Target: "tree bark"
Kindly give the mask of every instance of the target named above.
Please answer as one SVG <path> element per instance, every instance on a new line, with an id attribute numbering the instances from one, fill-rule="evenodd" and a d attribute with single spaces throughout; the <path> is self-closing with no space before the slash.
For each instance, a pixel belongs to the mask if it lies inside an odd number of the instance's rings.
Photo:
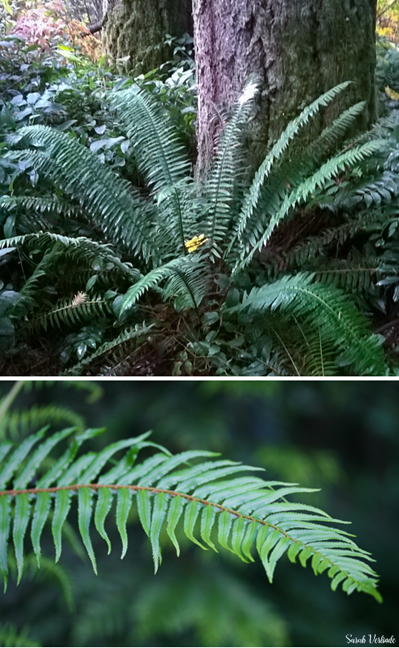
<path id="1" fill-rule="evenodd" d="M 106 52 L 113 60 L 130 57 L 126 64 L 126 68 L 137 74 L 145 73 L 152 69 L 158 67 L 170 57 L 170 52 L 165 44 L 165 38 L 167 34 L 176 37 L 180 37 L 185 33 L 192 33 L 191 0 L 122 0 L 110 13 L 103 35 L 103 41 Z"/>
<path id="2" fill-rule="evenodd" d="M 206 171 L 213 153 L 215 136 L 220 126 L 217 116 L 221 108 L 231 109 L 250 73 L 255 73 L 262 81 L 262 93 L 259 99 L 258 111 L 250 136 L 250 143 L 254 166 L 258 163 L 288 123 L 308 104 L 321 94 L 344 80 L 351 80 L 355 83 L 345 95 L 346 105 L 365 99 L 367 105 L 361 127 L 367 127 L 376 117 L 376 100 L 374 80 L 375 56 L 375 32 L 376 0 L 193 0 L 194 36 L 199 102 L 197 125 L 198 155 L 197 174 L 200 178 Z"/>

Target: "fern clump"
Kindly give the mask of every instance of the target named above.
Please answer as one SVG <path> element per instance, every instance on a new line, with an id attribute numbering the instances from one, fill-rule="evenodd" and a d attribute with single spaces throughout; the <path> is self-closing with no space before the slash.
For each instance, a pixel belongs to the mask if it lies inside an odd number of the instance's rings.
<path id="1" fill-rule="evenodd" d="M 9 571 L 8 544 L 14 547 L 19 583 L 24 569 L 24 542 L 30 523 L 30 537 L 39 567 L 41 559 L 41 535 L 50 517 L 57 562 L 62 552 L 62 531 L 75 499 L 77 503 L 79 531 L 95 572 L 96 558 L 91 539 L 93 525 L 112 551 L 105 524 L 115 501 L 116 505 L 115 517 L 122 544 L 122 559 L 128 548 L 127 520 L 132 506 L 137 508 L 140 523 L 151 543 L 155 573 L 162 561 L 161 544 L 164 540 L 163 528 L 179 554 L 180 549 L 177 537 L 177 530 L 203 549 L 227 549 L 245 562 L 254 562 L 254 553 L 259 556 L 271 583 L 278 560 L 286 553 L 291 562 L 298 560 L 305 567 L 309 559 L 315 576 L 327 571 L 333 591 L 341 584 L 344 591 L 350 594 L 355 591 L 366 592 L 381 602 L 375 571 L 366 563 L 372 560 L 369 553 L 359 548 L 348 532 L 330 525 L 345 523 L 310 505 L 290 502 L 289 496 L 315 490 L 284 482 L 266 481 L 252 474 L 260 469 L 217 458 L 217 453 L 193 450 L 171 455 L 165 448 L 148 440 L 149 433 L 116 442 L 98 452 L 92 451 L 80 455 L 81 445 L 102 431 L 95 428 L 77 434 L 74 428 L 67 428 L 50 436 L 45 427 L 17 444 L 7 441 L 0 444 L 0 565 L 6 589 Z M 144 448 L 154 452 L 148 458 L 138 462 L 139 452 Z M 65 448 L 49 463 L 52 451 L 62 443 Z"/>
<path id="2" fill-rule="evenodd" d="M 111 104 L 123 123 L 145 191 L 131 186 L 98 160 L 97 155 L 66 134 L 42 125 L 20 129 L 18 142 L 28 146 L 18 154 L 24 162 L 55 184 L 62 197 L 58 200 L 5 197 L 0 202 L 4 210 L 35 209 L 43 219 L 49 212 L 75 217 L 80 208 L 88 227 L 105 238 L 108 244 L 82 236 L 75 238 L 39 231 L 0 241 L 0 248 L 26 247 L 41 260 L 20 291 L 22 297 L 14 308 L 13 319 L 25 322 L 25 329 L 77 330 L 72 346 L 80 362 L 69 370 L 74 374 L 86 372 L 91 360 L 96 362 L 124 348 L 138 349 L 149 339 L 130 332 L 151 330 L 151 343 L 156 339 L 161 349 L 174 345 L 174 364 L 170 374 L 184 366 L 188 371 L 240 375 L 271 375 L 275 373 L 385 375 L 389 370 L 379 337 L 372 334 L 365 315 L 365 302 L 346 295 L 347 290 L 368 292 L 386 275 L 386 264 L 376 262 L 352 266 L 350 260 L 340 272 L 331 260 L 322 263 L 332 239 L 338 245 L 357 228 L 342 222 L 314 237 L 291 250 L 282 263 L 273 263 L 270 272 L 262 267 L 261 256 L 269 251 L 282 226 L 296 223 L 298 210 L 321 205 L 331 211 L 359 197 L 359 184 L 337 196 L 334 190 L 343 176 L 360 173 L 360 167 L 384 152 L 387 140 L 376 137 L 352 143 L 335 153 L 365 106 L 361 102 L 343 112 L 298 154 L 296 140 L 322 110 L 327 109 L 351 83 L 346 81 L 320 96 L 289 124 L 255 173 L 249 173 L 244 142 L 245 126 L 254 114 L 254 100 L 261 87 L 257 79 L 248 80 L 220 137 L 208 175 L 200 184 L 192 180 L 191 162 L 172 123 L 154 97 L 136 85 L 110 93 Z M 263 328 L 254 336 L 269 342 L 252 344 L 254 333 L 241 325 L 238 315 L 248 312 L 247 294 L 276 294 L 282 285 L 297 285 L 295 297 L 284 299 L 284 306 L 274 307 L 274 299 L 262 301 Z M 67 262 L 80 267 L 73 294 L 61 294 L 56 304 L 41 306 L 37 297 L 45 287 L 48 275 Z M 377 182 L 362 189 L 362 198 L 386 192 Z M 166 324 L 159 316 L 158 304 L 167 304 Z M 75 294 L 84 294 L 84 301 L 72 308 Z M 230 295 L 236 302 L 231 310 Z"/>

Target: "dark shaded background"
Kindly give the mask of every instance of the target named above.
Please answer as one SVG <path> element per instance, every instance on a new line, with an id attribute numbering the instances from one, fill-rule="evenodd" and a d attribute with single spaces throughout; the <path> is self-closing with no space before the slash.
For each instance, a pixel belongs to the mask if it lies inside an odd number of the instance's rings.
<path id="1" fill-rule="evenodd" d="M 110 518 L 106 525 L 114 548 L 108 557 L 105 544 L 93 528 L 92 537 L 98 560 L 99 576 L 95 577 L 84 553 L 81 559 L 65 540 L 59 569 L 53 567 L 54 546 L 48 533 L 42 537 L 43 554 L 50 559 L 38 573 L 28 558 L 26 574 L 18 588 L 13 583 L 1 600 L 1 623 L 9 622 L 29 631 L 29 637 L 44 646 L 345 646 L 347 634 L 358 637 L 399 635 L 398 610 L 399 592 L 398 530 L 399 468 L 399 383 L 378 381 L 206 382 L 194 381 L 100 382 L 104 395 L 94 403 L 87 402 L 87 394 L 64 382 L 46 384 L 19 395 L 14 407 L 53 402 L 69 406 L 85 416 L 88 427 L 106 426 L 108 431 L 94 441 L 95 450 L 121 438 L 153 430 L 153 439 L 175 452 L 196 448 L 222 452 L 225 457 L 266 468 L 265 478 L 285 480 L 323 489 L 318 493 L 308 494 L 301 499 L 324 509 L 334 517 L 350 520 L 359 546 L 373 553 L 384 599 L 382 606 L 366 595 L 354 592 L 349 598 L 343 591 L 331 592 L 329 578 L 290 563 L 285 556 L 277 566 L 273 586 L 268 583 L 260 561 L 247 565 L 231 554 L 205 552 L 181 537 L 182 554 L 178 559 L 170 543 L 165 545 L 162 567 L 154 577 L 150 545 L 133 515 L 129 528 L 129 551 L 120 562 L 120 539 Z M 2 382 L 0 392 L 3 396 L 12 383 Z"/>

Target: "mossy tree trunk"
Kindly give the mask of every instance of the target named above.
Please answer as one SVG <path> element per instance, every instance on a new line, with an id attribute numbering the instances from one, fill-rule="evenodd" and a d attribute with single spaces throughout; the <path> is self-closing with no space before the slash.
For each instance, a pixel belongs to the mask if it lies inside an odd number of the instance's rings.
<path id="1" fill-rule="evenodd" d="M 259 161 L 287 124 L 302 108 L 328 89 L 345 80 L 353 80 L 354 85 L 344 98 L 348 104 L 364 99 L 367 103 L 362 126 L 368 126 L 375 117 L 376 106 L 374 78 L 375 58 L 375 30 L 376 0 L 193 0 L 194 36 L 199 98 L 199 111 L 197 123 L 198 157 L 197 173 L 200 177 L 205 171 L 212 156 L 216 131 L 219 129 L 217 116 L 219 108 L 231 108 L 249 74 L 256 73 L 264 84 L 251 137 L 254 163 Z"/>
<path id="2" fill-rule="evenodd" d="M 106 53 L 114 60 L 129 57 L 125 62 L 127 68 L 138 74 L 145 73 L 159 66 L 169 58 L 171 53 L 165 45 L 165 38 L 167 34 L 176 37 L 180 37 L 185 33 L 192 33 L 191 0 L 123 0 L 110 12 L 103 35 L 103 41 Z"/>

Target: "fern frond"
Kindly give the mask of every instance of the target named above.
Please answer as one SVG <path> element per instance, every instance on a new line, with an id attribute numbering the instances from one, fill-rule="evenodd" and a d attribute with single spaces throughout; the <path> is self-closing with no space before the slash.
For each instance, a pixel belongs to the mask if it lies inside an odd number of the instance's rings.
<path id="1" fill-rule="evenodd" d="M 120 258 L 116 256 L 109 245 L 97 242 L 85 237 L 79 237 L 73 238 L 49 232 L 36 232 L 13 237 L 4 240 L 0 240 L 0 249 L 23 246 L 27 246 L 29 249 L 34 248 L 45 249 L 52 245 L 58 244 L 72 259 L 92 261 L 100 257 L 117 268 L 122 273 L 131 279 L 136 280 L 140 277 L 138 270 L 134 269 L 129 263 L 122 262 Z"/>
<path id="2" fill-rule="evenodd" d="M 161 282 L 167 279 L 174 277 L 174 281 L 167 286 L 164 292 L 165 297 L 169 298 L 177 296 L 182 299 L 184 307 L 197 308 L 206 291 L 207 278 L 205 261 L 204 263 L 199 255 L 193 254 L 188 257 L 179 257 L 160 267 L 154 269 L 134 284 L 127 292 L 124 297 L 121 306 L 120 317 L 131 308 L 146 291 L 158 287 Z"/>
<path id="3" fill-rule="evenodd" d="M 110 95 L 112 106 L 117 110 L 126 129 L 127 137 L 131 140 L 140 169 L 145 176 L 149 185 L 153 187 L 155 193 L 171 187 L 185 178 L 190 173 L 191 165 L 184 149 L 177 136 L 176 131 L 168 116 L 162 109 L 159 103 L 146 90 L 140 90 L 136 84 L 127 89 L 114 92 Z"/>
<path id="4" fill-rule="evenodd" d="M 117 349 L 134 341 L 139 344 L 143 340 L 147 340 L 149 332 L 150 332 L 156 324 L 148 324 L 143 323 L 140 325 L 136 325 L 122 331 L 117 337 L 110 341 L 102 344 L 98 349 L 75 365 L 65 373 L 68 375 L 80 375 L 83 369 L 99 357 L 113 352 Z"/>
<path id="5" fill-rule="evenodd" d="M 333 152 L 335 148 L 349 131 L 357 119 L 364 111 L 367 102 L 362 101 L 355 104 L 345 110 L 330 124 L 322 131 L 318 138 L 308 146 L 304 155 L 305 160 L 308 157 L 315 162 L 323 155 Z"/>
<path id="6" fill-rule="evenodd" d="M 192 308 L 197 310 L 208 291 L 211 278 L 211 274 L 207 264 L 200 256 L 196 257 L 190 256 L 181 264 L 176 266 L 173 273 L 167 280 L 162 292 L 164 299 L 169 300 L 173 299 L 176 310 L 180 311 Z"/>
<path id="7" fill-rule="evenodd" d="M 34 429 L 40 428 L 45 424 L 58 424 L 66 422 L 81 432 L 84 430 L 85 425 L 83 417 L 73 410 L 57 405 L 47 405 L 43 406 L 33 406 L 27 410 L 14 410 L 10 412 L 6 412 L 0 419 L 0 438 L 4 438 L 17 439 L 25 436 Z"/>
<path id="8" fill-rule="evenodd" d="M 368 176 L 359 183 L 354 182 L 347 190 L 333 202 L 333 208 L 350 209 L 356 206 L 360 207 L 364 205 L 368 209 L 372 207 L 378 207 L 392 203 L 399 194 L 399 184 L 396 172 L 389 170 L 385 170 L 380 175 L 376 169 L 371 180 Z"/>
<path id="9" fill-rule="evenodd" d="M 220 256 L 219 246 L 221 242 L 225 243 L 232 220 L 232 210 L 234 202 L 237 198 L 236 193 L 237 185 L 241 171 L 246 166 L 242 144 L 242 127 L 248 120 L 253 110 L 253 100 L 259 89 L 257 83 L 250 81 L 244 88 L 240 98 L 236 103 L 232 114 L 220 138 L 215 156 L 204 189 L 204 194 L 209 205 L 204 222 L 205 237 L 209 238 L 215 248 L 216 255 Z"/>
<path id="10" fill-rule="evenodd" d="M 374 140 L 340 154 L 327 161 L 311 176 L 303 181 L 298 187 L 286 194 L 281 206 L 270 218 L 265 230 L 261 232 L 262 223 L 254 224 L 250 232 L 242 232 L 246 239 L 242 248 L 240 261 L 236 265 L 235 272 L 244 269 L 250 262 L 256 252 L 261 250 L 267 242 L 276 226 L 296 207 L 301 203 L 312 197 L 325 186 L 326 182 L 340 173 L 379 151 L 386 143 L 382 140 Z"/>
<path id="11" fill-rule="evenodd" d="M 380 339 L 368 330 L 366 321 L 355 307 L 350 297 L 340 290 L 320 283 L 313 283 L 314 274 L 299 273 L 295 276 L 286 276 L 270 284 L 266 284 L 260 288 L 254 288 L 244 299 L 242 304 L 232 310 L 252 315 L 258 315 L 266 312 L 279 310 L 289 312 L 315 330 L 319 331 L 325 342 L 332 342 L 345 363 L 353 366 L 357 375 L 385 375 L 387 370 Z"/>
<path id="12" fill-rule="evenodd" d="M 297 558 L 304 567 L 310 558 L 314 574 L 328 571 L 333 591 L 341 582 L 344 592 L 363 591 L 382 601 L 377 588 L 377 576 L 366 562 L 371 560 L 369 553 L 359 548 L 349 533 L 329 525 L 343 523 L 314 506 L 289 502 L 290 495 L 316 490 L 277 481 L 266 481 L 249 473 L 260 469 L 214 458 L 217 453 L 191 450 L 173 456 L 157 444 L 147 441 L 148 434 L 114 443 L 99 452 L 89 452 L 76 459 L 76 452 L 84 437 L 94 435 L 92 429 L 77 437 L 49 470 L 43 467 L 44 460 L 57 445 L 66 441 L 72 430 L 68 429 L 44 439 L 45 430 L 41 430 L 15 447 L 10 443 L 0 444 L 0 565 L 6 586 L 9 567 L 7 547 L 9 540 L 14 545 L 19 581 L 24 569 L 24 540 L 31 519 L 30 535 L 36 558 L 40 562 L 42 533 L 50 511 L 54 509 L 52 529 L 57 561 L 60 557 L 62 528 L 71 508 L 73 493 L 77 499 L 79 531 L 95 572 L 96 560 L 90 534 L 93 517 L 95 528 L 111 548 L 104 522 L 116 499 L 116 524 L 122 541 L 122 558 L 126 552 L 128 544 L 126 521 L 133 502 L 137 505 L 139 520 L 150 541 L 156 572 L 161 562 L 160 532 L 164 526 L 179 555 L 180 550 L 176 535 L 179 522 L 187 538 L 201 547 L 216 549 L 215 544 L 234 553 L 244 562 L 255 561 L 251 550 L 256 549 L 271 583 L 278 560 L 286 553 L 293 563 Z M 140 463 L 135 463 L 140 449 L 151 446 L 160 450 Z M 27 488 L 33 476 L 38 478 L 35 488 Z M 116 461 L 113 456 L 122 451 L 123 457 Z"/>
<path id="13" fill-rule="evenodd" d="M 228 249 L 228 253 L 232 250 L 246 228 L 248 220 L 252 219 L 254 213 L 258 206 L 264 184 L 274 166 L 287 150 L 290 143 L 297 134 L 321 108 L 326 106 L 333 101 L 336 96 L 347 88 L 351 82 L 345 82 L 336 86 L 316 99 L 315 101 L 305 108 L 297 118 L 291 121 L 258 169 L 251 186 L 246 196 L 232 234 L 232 238 Z"/>
<path id="14" fill-rule="evenodd" d="M 95 403 L 103 394 L 102 387 L 97 383 L 92 381 L 80 380 L 57 381 L 53 380 L 32 380 L 23 380 L 22 385 L 23 389 L 29 394 L 33 389 L 38 390 L 52 386 L 56 384 L 64 389 L 77 389 L 80 393 L 87 392 L 86 398 L 88 403 Z"/>
<path id="15" fill-rule="evenodd" d="M 185 253 L 184 241 L 191 230 L 185 197 L 185 190 L 191 170 L 191 165 L 187 154 L 180 142 L 173 124 L 158 102 L 147 92 L 134 85 L 127 89 L 114 92 L 110 95 L 112 105 L 118 112 L 125 126 L 127 136 L 132 145 L 139 169 L 146 179 L 149 186 L 153 191 L 158 205 L 162 204 L 160 215 L 162 222 L 160 243 L 164 238 L 169 228 L 173 235 L 172 240 L 174 252 L 176 253 L 176 239 L 179 243 L 181 253 Z"/>
<path id="16" fill-rule="evenodd" d="M 7 623 L 0 626 L 0 645 L 8 648 L 12 646 L 23 648 L 40 648 L 41 644 L 33 640 L 30 635 L 28 630 L 25 627 L 20 630 L 13 624 Z"/>
<path id="17" fill-rule="evenodd" d="M 192 233 L 197 231 L 198 225 L 198 201 L 196 197 L 196 188 L 192 179 L 188 177 L 160 191 L 156 196 L 158 212 L 156 224 L 156 243 L 157 247 L 160 252 L 159 257 L 165 260 L 178 255 L 187 255 L 188 253 L 185 243 L 192 237 Z"/>
<path id="18" fill-rule="evenodd" d="M 83 323 L 95 321 L 102 318 L 107 318 L 113 313 L 112 302 L 100 296 L 93 296 L 88 299 L 63 299 L 58 302 L 56 307 L 39 315 L 29 323 L 29 328 L 36 329 L 43 328 L 47 331 L 48 326 L 61 329 L 68 327 L 76 327 L 82 325 Z"/>
<path id="19" fill-rule="evenodd" d="M 30 159 L 37 170 L 49 178 L 67 194 L 79 200 L 95 224 L 109 240 L 123 245 L 133 253 L 148 258 L 153 251 L 151 233 L 154 214 L 149 204 L 143 200 L 137 192 L 133 191 L 131 185 L 117 176 L 110 168 L 100 163 L 97 156 L 66 134 L 46 126 L 23 127 L 19 133 L 33 145 L 45 147 L 45 151 L 25 151 L 20 154 L 25 158 Z"/>
<path id="20" fill-rule="evenodd" d="M 30 212 L 35 211 L 41 213 L 55 214 L 65 216 L 69 218 L 74 217 L 79 217 L 82 210 L 78 207 L 65 200 L 63 200 L 56 196 L 51 197 L 41 196 L 2 196 L 0 199 L 0 207 L 8 211 L 10 211 L 18 207 L 21 207 Z"/>
<path id="21" fill-rule="evenodd" d="M 371 285 L 376 283 L 386 272 L 380 260 L 375 258 L 365 258 L 360 260 L 356 259 L 347 259 L 340 262 L 332 263 L 326 268 L 321 268 L 315 271 L 315 280 L 330 286 L 343 289 L 347 292 L 352 292 L 358 294 L 369 290 Z"/>

